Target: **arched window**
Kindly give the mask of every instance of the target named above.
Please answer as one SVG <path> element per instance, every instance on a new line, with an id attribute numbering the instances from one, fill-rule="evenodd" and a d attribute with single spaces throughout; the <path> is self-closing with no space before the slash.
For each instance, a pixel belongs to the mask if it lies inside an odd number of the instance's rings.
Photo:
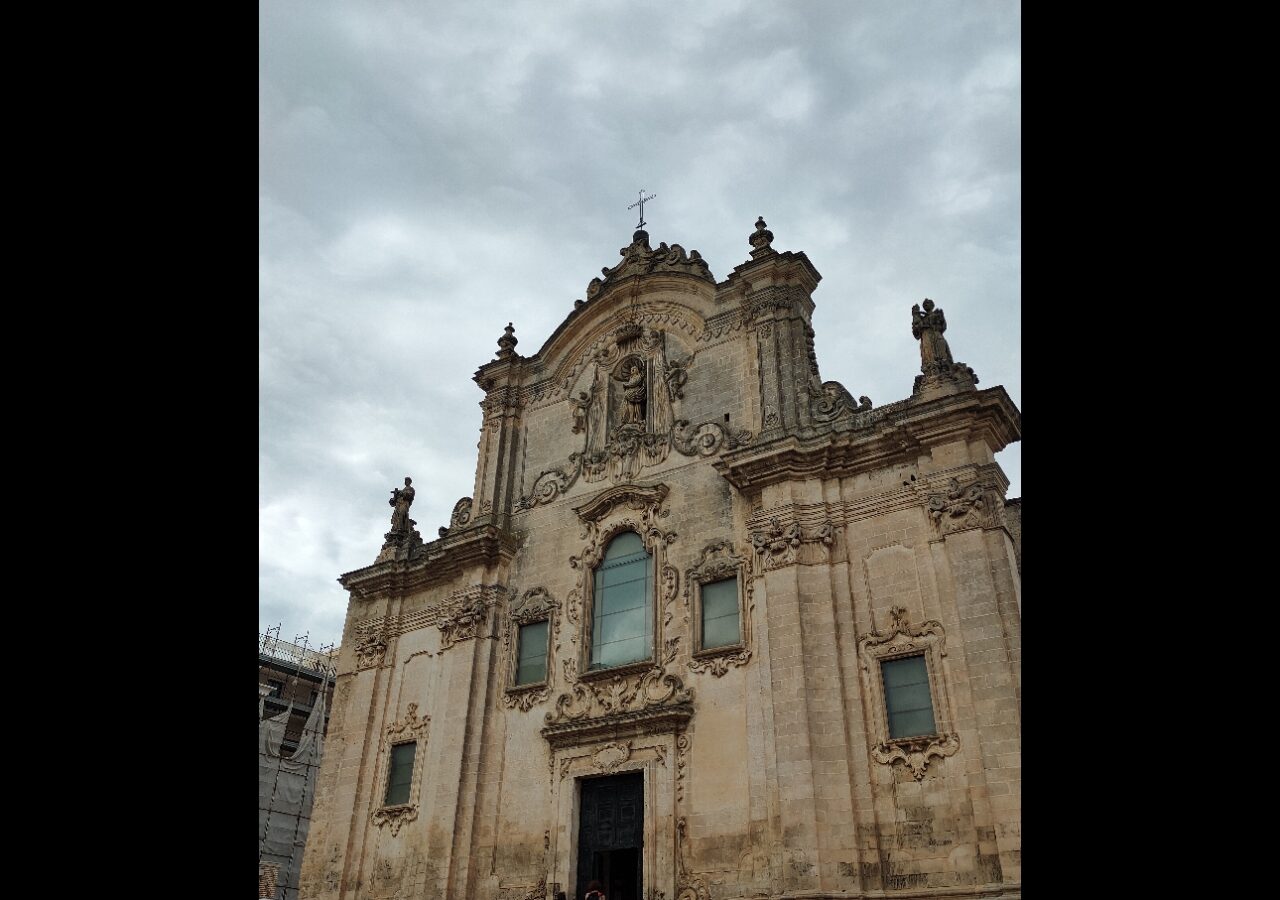
<path id="1" fill-rule="evenodd" d="M 652 557 L 645 549 L 639 535 L 628 531 L 618 535 L 611 541 L 602 561 L 594 574 L 591 647 L 589 668 L 593 670 L 614 667 L 651 658 L 653 642 Z"/>

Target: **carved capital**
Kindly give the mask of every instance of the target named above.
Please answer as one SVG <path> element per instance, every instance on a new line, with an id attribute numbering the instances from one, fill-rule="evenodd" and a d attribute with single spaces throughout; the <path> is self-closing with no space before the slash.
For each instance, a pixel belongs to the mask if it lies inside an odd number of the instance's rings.
<path id="1" fill-rule="evenodd" d="M 783 527 L 777 518 L 771 518 L 766 528 L 751 533 L 750 537 L 754 550 L 761 560 L 764 570 L 768 571 L 802 562 L 819 562 L 827 560 L 836 536 L 836 529 L 830 521 L 826 522 L 807 532 L 796 520 Z M 821 559 L 801 559 L 801 550 L 804 545 L 812 545 L 821 551 Z"/>

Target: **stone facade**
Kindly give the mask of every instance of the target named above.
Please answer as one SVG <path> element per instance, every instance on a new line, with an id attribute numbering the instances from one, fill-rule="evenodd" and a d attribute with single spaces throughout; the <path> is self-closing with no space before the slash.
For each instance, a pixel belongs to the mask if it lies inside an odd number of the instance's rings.
<path id="1" fill-rule="evenodd" d="M 931 301 L 912 315 L 923 358 L 911 397 L 880 407 L 819 376 L 810 321 L 819 274 L 803 253 L 778 252 L 762 219 L 749 237 L 751 258 L 718 283 L 698 253 L 651 243 L 641 230 L 535 355 L 520 356 L 511 326 L 474 378 L 485 393 L 475 486 L 434 540 L 423 543 L 397 490 L 393 525 L 376 563 L 341 577 L 351 594 L 329 734 L 302 874 L 303 898 L 578 898 L 584 779 L 637 772 L 644 778 L 639 867 L 645 900 L 718 900 L 745 897 L 1020 897 L 1020 572 L 1004 509 L 1007 481 L 993 455 L 1020 436 L 1020 414 L 1001 386 L 979 390 L 973 369 L 952 359 Z M 649 659 L 615 668 L 590 669 L 593 577 L 612 538 L 629 531 L 639 535 L 651 567 Z M 882 664 L 914 656 L 924 662 L 934 727 L 906 738 L 890 736 Z M 702 647 L 701 588 L 729 576 L 738 578 L 739 641 L 709 649 Z M 515 687 L 519 627 L 548 622 L 546 680 Z M 386 805 L 390 748 L 410 742 L 416 747 L 407 799 Z"/>

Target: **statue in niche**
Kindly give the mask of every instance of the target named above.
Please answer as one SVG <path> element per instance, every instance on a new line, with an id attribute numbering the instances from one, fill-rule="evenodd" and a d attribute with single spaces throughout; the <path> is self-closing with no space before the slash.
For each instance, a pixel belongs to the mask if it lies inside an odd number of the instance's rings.
<path id="1" fill-rule="evenodd" d="M 919 304 L 912 306 L 912 335 L 921 342 L 922 367 L 927 368 L 933 364 L 944 364 L 949 365 L 955 362 L 943 333 L 947 328 L 942 308 L 936 308 L 933 300 L 925 298 L 923 314 Z"/>
<path id="2" fill-rule="evenodd" d="M 412 486 L 412 479 L 406 475 L 403 489 L 397 488 L 391 491 L 392 496 L 389 500 L 389 505 L 393 507 L 393 513 L 391 523 L 391 531 L 396 532 L 409 531 L 412 525 L 409 515 L 409 510 L 415 495 L 415 490 Z"/>
<path id="3" fill-rule="evenodd" d="M 641 366 L 637 363 L 632 363 L 629 367 L 624 368 L 624 372 L 616 377 L 623 382 L 623 394 L 624 402 L 621 413 L 620 425 L 644 426 L 645 420 L 646 387 L 644 373 Z"/>
<path id="4" fill-rule="evenodd" d="M 577 434 L 586 431 L 597 391 L 597 385 L 592 383 L 590 394 L 585 391 L 579 391 L 578 398 L 569 400 L 573 407 L 573 420 L 572 433 Z"/>

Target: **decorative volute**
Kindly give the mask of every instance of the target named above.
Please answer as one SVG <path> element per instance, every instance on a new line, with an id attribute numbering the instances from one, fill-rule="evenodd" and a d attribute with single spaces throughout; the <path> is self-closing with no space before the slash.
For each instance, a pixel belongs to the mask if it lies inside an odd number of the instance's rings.
<path id="1" fill-rule="evenodd" d="M 707 263 L 696 250 L 687 252 L 678 244 L 668 245 L 663 241 L 657 250 L 651 249 L 647 231 L 637 230 L 630 245 L 619 250 L 622 260 L 611 269 L 607 267 L 602 268 L 602 278 L 593 278 L 586 289 L 586 297 L 589 301 L 600 295 L 606 288 L 631 276 L 659 273 L 675 273 L 691 275 L 715 283 Z"/>

